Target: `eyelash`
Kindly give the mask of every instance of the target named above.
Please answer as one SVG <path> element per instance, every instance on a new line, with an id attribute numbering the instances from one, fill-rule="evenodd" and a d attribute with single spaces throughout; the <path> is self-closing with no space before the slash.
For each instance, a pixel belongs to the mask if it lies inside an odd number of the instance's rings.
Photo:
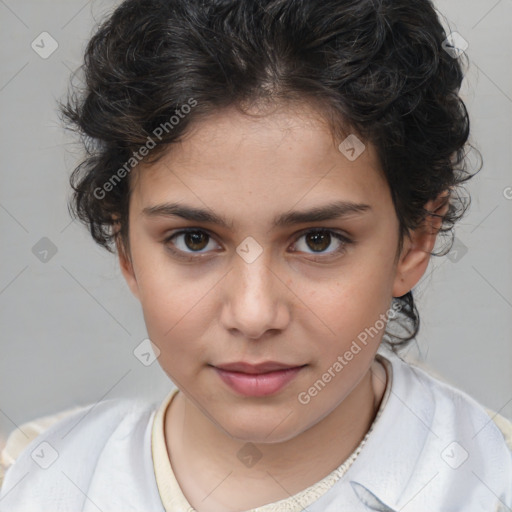
<path id="1" fill-rule="evenodd" d="M 348 245 L 353 244 L 353 241 L 343 234 L 333 230 L 325 228 L 315 228 L 300 232 L 292 245 L 295 245 L 303 237 L 309 234 L 322 233 L 328 233 L 339 241 L 341 242 L 340 248 L 328 253 L 305 253 L 316 256 L 316 257 L 313 261 L 330 259 L 333 255 L 338 255 L 344 253 Z M 188 233 L 205 233 L 209 238 L 208 242 L 214 238 L 207 230 L 196 228 L 189 228 L 187 229 L 178 231 L 165 238 L 163 243 L 167 250 L 177 257 L 187 261 L 196 261 L 204 256 L 207 252 L 187 252 L 171 247 L 169 244 L 171 240 L 181 235 L 184 235 Z M 186 254 L 193 255 L 191 256 L 186 256 Z M 326 254 L 327 257 L 321 255 Z"/>

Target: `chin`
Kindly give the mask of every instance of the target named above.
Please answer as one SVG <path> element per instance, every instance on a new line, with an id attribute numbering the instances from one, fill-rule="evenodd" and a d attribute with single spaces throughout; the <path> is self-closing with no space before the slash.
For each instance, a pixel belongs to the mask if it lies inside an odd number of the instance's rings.
<path id="1" fill-rule="evenodd" d="M 289 424 L 290 416 L 285 421 L 286 415 L 282 418 L 273 420 L 269 418 L 263 420 L 260 414 L 258 422 L 252 418 L 248 418 L 247 421 L 239 421 L 235 422 L 231 420 L 221 423 L 215 421 L 216 426 L 231 438 L 241 442 L 259 444 L 271 444 L 284 442 L 294 438 L 301 432 Z"/>

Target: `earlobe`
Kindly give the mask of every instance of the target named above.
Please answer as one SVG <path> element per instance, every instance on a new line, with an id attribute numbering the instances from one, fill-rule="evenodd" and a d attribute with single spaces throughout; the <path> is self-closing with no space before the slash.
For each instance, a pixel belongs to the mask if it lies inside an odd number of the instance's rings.
<path id="1" fill-rule="evenodd" d="M 403 247 L 396 270 L 395 280 L 393 288 L 393 297 L 400 297 L 409 292 L 419 281 L 427 269 L 430 259 L 442 222 L 443 216 L 447 213 L 449 206 L 449 196 L 442 194 L 435 200 L 430 201 L 424 206 L 430 213 L 419 227 L 413 231 L 409 231 L 409 236 L 404 239 Z"/>
<path id="2" fill-rule="evenodd" d="M 127 254 L 124 245 L 120 240 L 119 237 L 116 237 L 116 245 L 120 267 L 122 273 L 130 289 L 135 297 L 140 300 L 138 284 L 136 278 L 131 260 Z"/>

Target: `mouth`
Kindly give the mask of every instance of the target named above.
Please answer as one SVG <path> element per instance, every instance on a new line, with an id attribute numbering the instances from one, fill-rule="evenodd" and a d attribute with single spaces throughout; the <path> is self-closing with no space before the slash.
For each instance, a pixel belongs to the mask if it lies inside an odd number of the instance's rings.
<path id="1" fill-rule="evenodd" d="M 254 365 L 242 362 L 221 365 L 213 367 L 220 378 L 224 383 L 237 393 L 244 396 L 266 396 L 274 394 L 283 389 L 289 382 L 293 380 L 306 365 L 290 365 L 273 362 L 268 362 Z"/>
<path id="2" fill-rule="evenodd" d="M 254 364 L 243 362 L 235 362 L 217 365 L 215 367 L 222 370 L 234 372 L 238 372 L 248 374 L 263 374 L 271 372 L 296 368 L 306 365 L 288 364 L 272 361 L 261 362 L 263 363 Z"/>

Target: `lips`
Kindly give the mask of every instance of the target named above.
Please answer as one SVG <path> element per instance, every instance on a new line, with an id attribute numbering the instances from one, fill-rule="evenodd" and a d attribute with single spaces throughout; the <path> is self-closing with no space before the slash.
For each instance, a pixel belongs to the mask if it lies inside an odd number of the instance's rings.
<path id="1" fill-rule="evenodd" d="M 226 371 L 243 373 L 248 374 L 263 374 L 271 372 L 296 368 L 305 365 L 286 364 L 272 361 L 269 361 L 257 364 L 252 364 L 244 362 L 236 362 L 219 365 L 216 365 L 216 368 Z"/>
<path id="2" fill-rule="evenodd" d="M 280 391 L 299 374 L 306 365 L 292 365 L 270 361 L 257 364 L 251 364 L 244 362 L 229 363 L 213 367 L 220 378 L 226 385 L 238 394 L 249 397 L 262 397 L 275 394 Z"/>

